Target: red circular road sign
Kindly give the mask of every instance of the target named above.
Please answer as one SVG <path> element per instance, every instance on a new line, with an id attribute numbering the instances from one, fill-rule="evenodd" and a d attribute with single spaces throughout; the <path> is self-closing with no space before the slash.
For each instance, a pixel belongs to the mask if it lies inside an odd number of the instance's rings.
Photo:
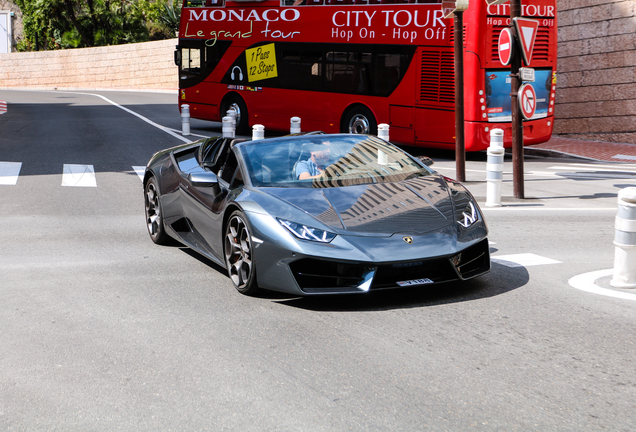
<path id="1" fill-rule="evenodd" d="M 505 66 L 509 65 L 511 61 L 513 53 L 513 46 L 514 46 L 512 33 L 509 28 L 504 28 L 500 33 L 498 41 L 498 53 L 500 62 Z"/>
<path id="2" fill-rule="evenodd" d="M 531 119 L 535 113 L 536 107 L 536 94 L 534 89 L 532 85 L 527 82 L 520 87 L 518 95 L 519 105 L 521 112 L 523 116 L 526 120 Z"/>

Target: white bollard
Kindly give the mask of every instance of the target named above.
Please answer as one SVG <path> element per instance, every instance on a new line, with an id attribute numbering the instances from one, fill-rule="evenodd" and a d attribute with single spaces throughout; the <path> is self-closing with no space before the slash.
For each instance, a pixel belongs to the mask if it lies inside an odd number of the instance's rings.
<path id="1" fill-rule="evenodd" d="M 236 126 L 237 112 L 234 108 L 231 108 L 227 110 L 226 115 L 227 116 L 231 118 L 233 122 L 233 124 L 232 126 L 234 130 L 236 130 Z"/>
<path id="2" fill-rule="evenodd" d="M 222 136 L 226 138 L 235 138 L 235 134 L 234 121 L 231 116 L 225 116 L 222 120 Z"/>
<path id="3" fill-rule="evenodd" d="M 182 135 L 185 136 L 190 135 L 190 114 L 189 105 L 184 103 L 181 107 L 182 129 Z"/>
<path id="4" fill-rule="evenodd" d="M 503 130 L 497 128 L 490 131 L 490 145 L 487 151 L 487 194 L 486 207 L 496 207 L 501 206 L 501 185 L 503 177 L 504 159 L 505 152 L 503 142 Z"/>
<path id="5" fill-rule="evenodd" d="M 252 130 L 253 128 L 252 140 L 260 140 L 264 139 L 264 126 L 259 124 L 255 124 L 257 125 L 253 125 Z"/>
<path id="6" fill-rule="evenodd" d="M 610 283 L 613 286 L 619 288 L 636 288 L 636 187 L 629 187 L 620 190 L 618 196 L 618 208 L 617 215 L 615 219 L 615 237 L 614 241 L 615 249 L 615 257 L 613 278 Z"/>
<path id="7" fill-rule="evenodd" d="M 388 142 L 389 142 L 389 125 L 385 123 L 382 123 L 378 125 L 378 138 L 382 139 Z"/>
<path id="8" fill-rule="evenodd" d="M 300 117 L 292 117 L 290 121 L 290 134 L 300 134 L 301 132 L 301 121 Z"/>

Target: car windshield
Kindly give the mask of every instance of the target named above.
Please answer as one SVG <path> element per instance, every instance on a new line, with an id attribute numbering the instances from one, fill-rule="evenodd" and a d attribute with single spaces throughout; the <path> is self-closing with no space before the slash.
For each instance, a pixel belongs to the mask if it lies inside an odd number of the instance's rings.
<path id="1" fill-rule="evenodd" d="M 240 149 L 249 171 L 253 186 L 265 187 L 304 187 L 323 188 L 338 187 L 362 184 L 393 182 L 429 175 L 434 172 L 422 165 L 398 148 L 373 136 L 359 135 L 305 135 L 242 143 Z"/>

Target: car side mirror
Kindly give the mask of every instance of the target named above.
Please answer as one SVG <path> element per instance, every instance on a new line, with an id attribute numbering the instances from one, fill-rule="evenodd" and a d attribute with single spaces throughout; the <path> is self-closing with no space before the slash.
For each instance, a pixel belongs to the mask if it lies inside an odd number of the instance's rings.
<path id="1" fill-rule="evenodd" d="M 200 187 L 214 187 L 218 186 L 218 179 L 217 175 L 211 172 L 200 172 L 198 173 L 192 173 L 188 175 L 188 179 L 193 186 Z"/>
<path id="2" fill-rule="evenodd" d="M 431 166 L 435 163 L 434 162 L 432 159 L 425 156 L 417 156 L 417 159 L 422 163 L 425 165 L 430 167 Z"/>

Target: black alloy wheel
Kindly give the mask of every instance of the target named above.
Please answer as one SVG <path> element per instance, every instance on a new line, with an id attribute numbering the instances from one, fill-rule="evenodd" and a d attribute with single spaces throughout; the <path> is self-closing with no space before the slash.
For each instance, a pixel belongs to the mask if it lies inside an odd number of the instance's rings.
<path id="1" fill-rule="evenodd" d="M 162 214 L 160 198 L 159 196 L 157 182 L 155 178 L 151 177 L 146 184 L 144 192 L 145 198 L 145 209 L 146 223 L 149 234 L 153 242 L 157 244 L 164 245 L 169 242 L 169 237 L 165 231 Z"/>
<path id="2" fill-rule="evenodd" d="M 228 274 L 233 284 L 238 291 L 246 295 L 251 295 L 258 291 L 256 279 L 256 271 L 253 258 L 253 248 L 251 236 L 249 229 L 247 225 L 245 216 L 242 212 L 237 210 L 231 216 L 227 223 L 224 244 L 224 252 Z"/>

